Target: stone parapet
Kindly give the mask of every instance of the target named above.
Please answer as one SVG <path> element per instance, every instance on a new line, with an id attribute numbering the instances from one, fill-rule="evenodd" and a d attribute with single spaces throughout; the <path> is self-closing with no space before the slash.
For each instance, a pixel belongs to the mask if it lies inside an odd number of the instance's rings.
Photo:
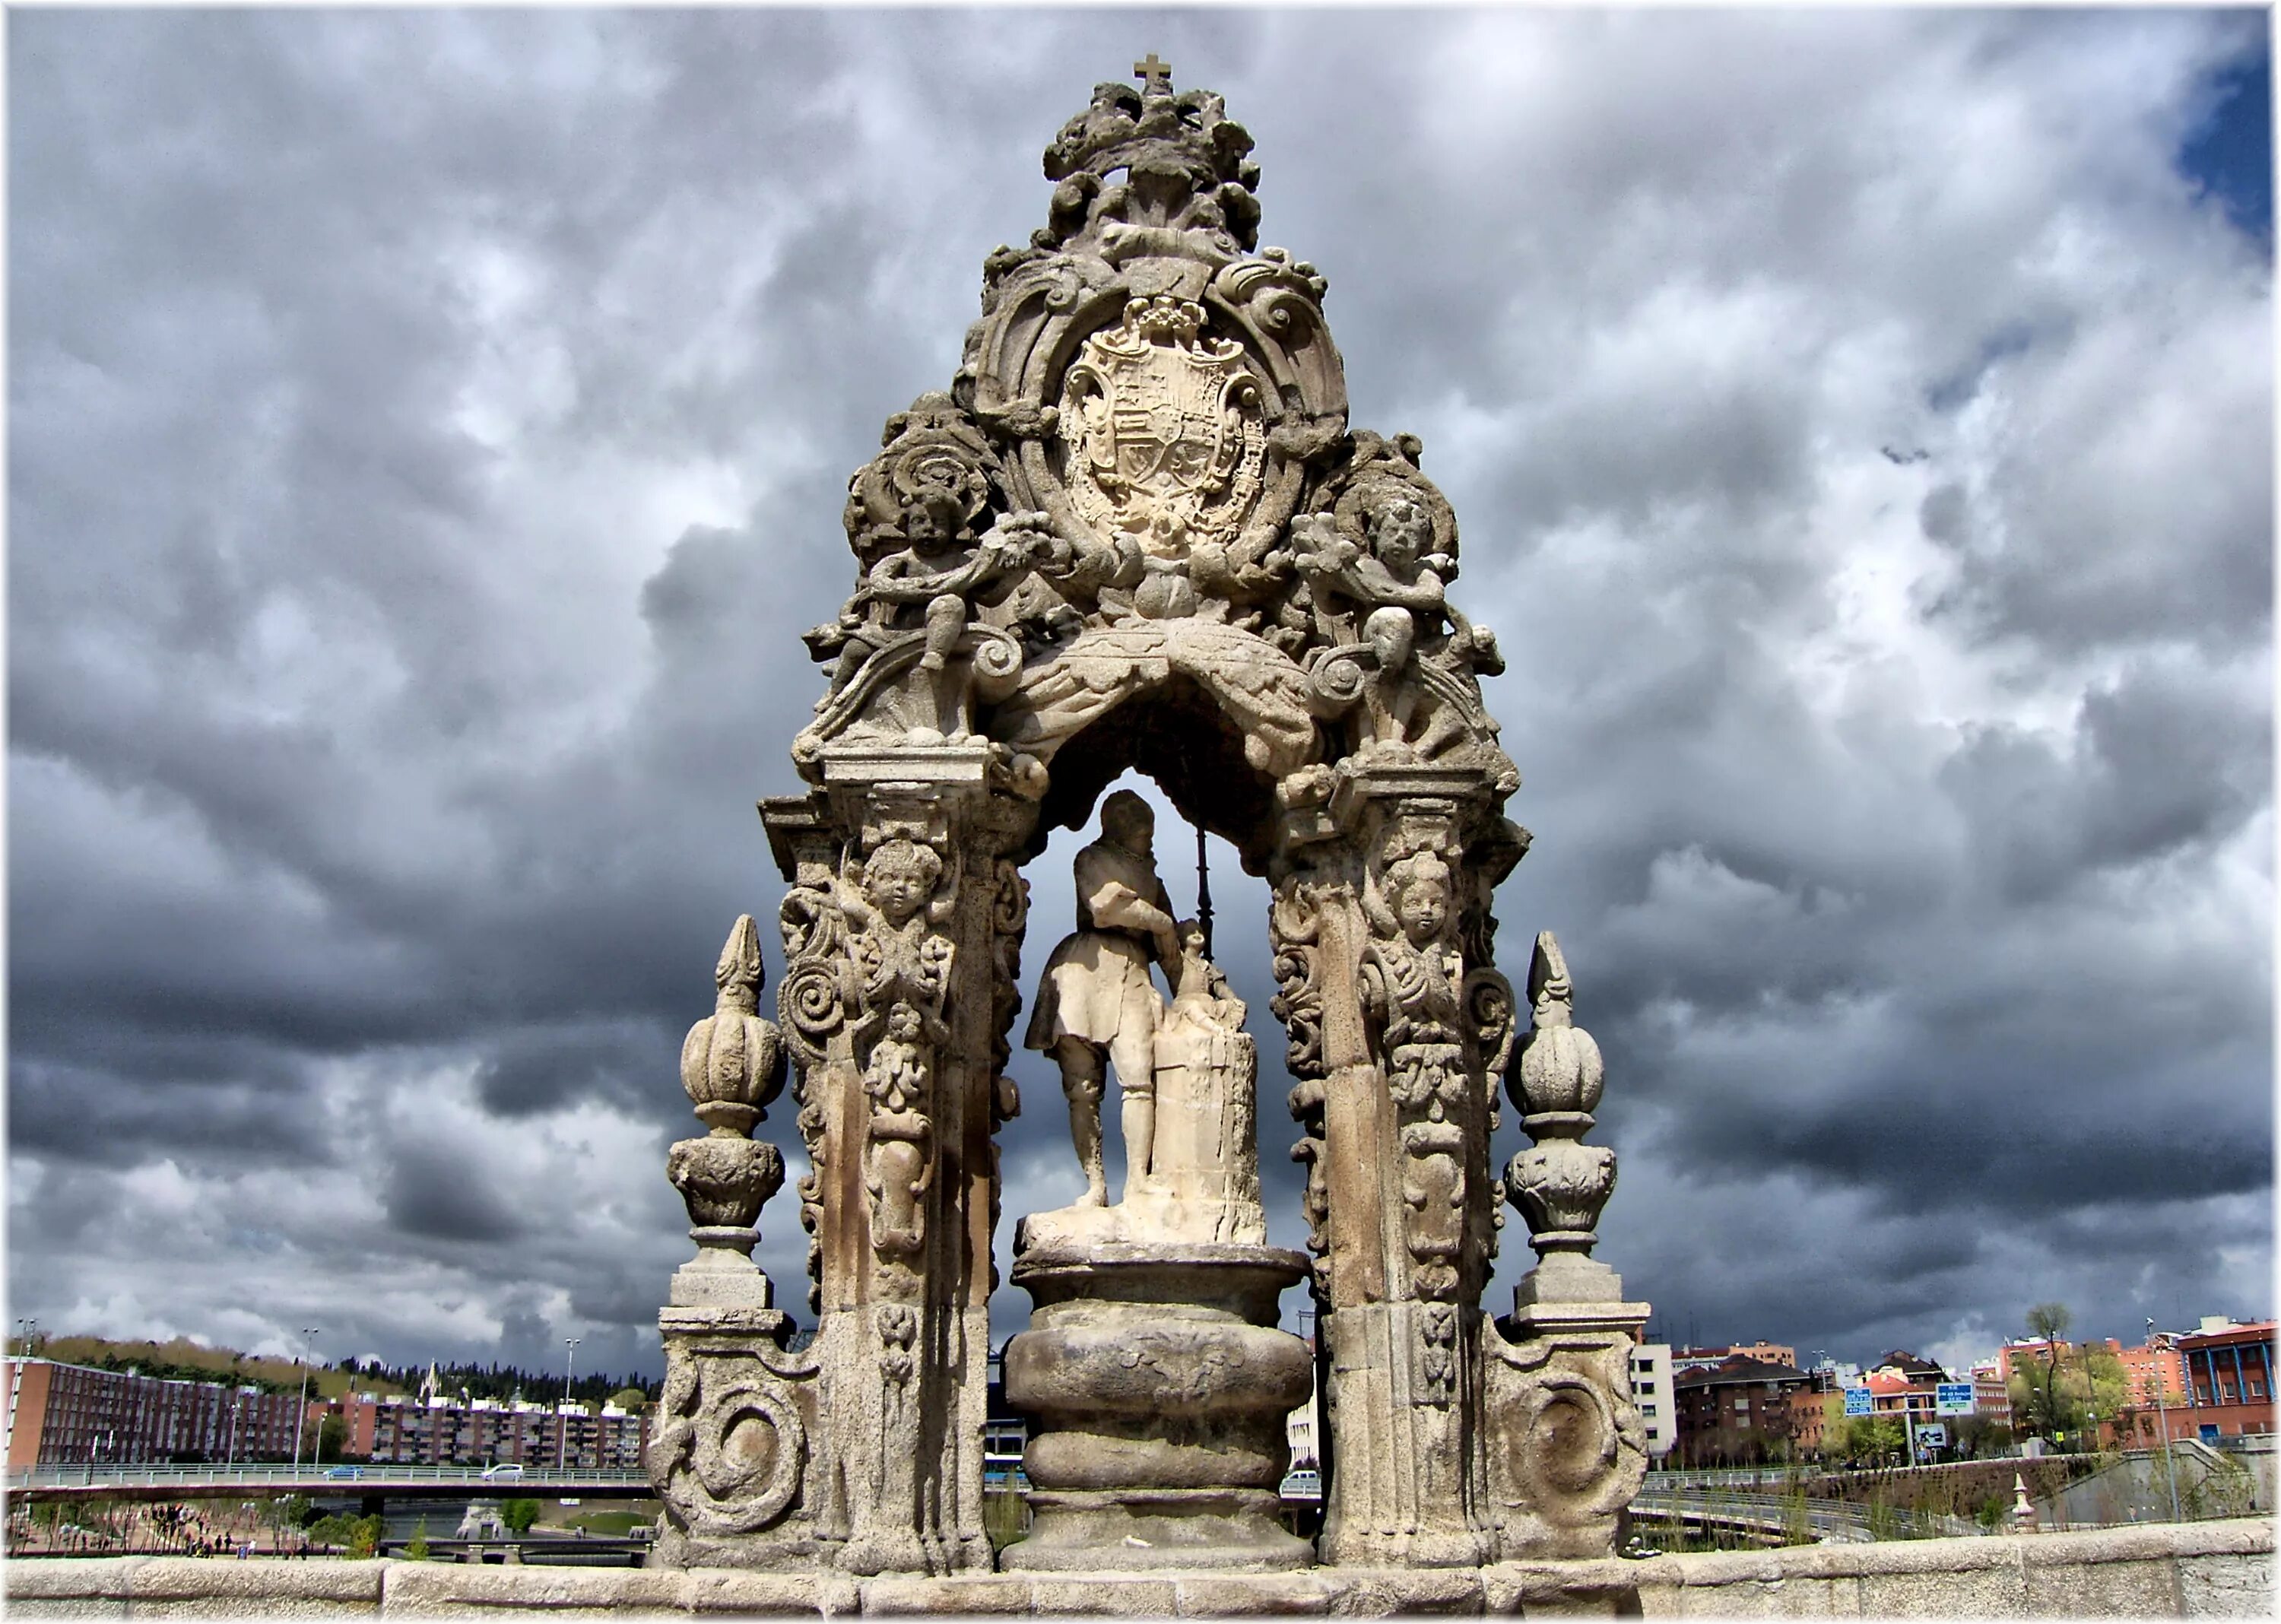
<path id="1" fill-rule="evenodd" d="M 425 1617 L 582 1612 L 757 1616 L 998 1615 L 1155 1617 L 1500 1615 L 1568 1612 L 1656 1617 L 1836 1615 L 1863 1617 L 2272 1617 L 2274 1525 L 2260 1519 L 2031 1535 L 1850 1544 L 1566 1562 L 1513 1562 L 1468 1569 L 1318 1568 L 1298 1573 L 962 1574 L 932 1578 L 769 1574 L 700 1568 L 683 1571 L 486 1566 L 399 1561 L 235 1561 L 173 1558 L 27 1558 L 9 1562 L 5 1574 L 8 1612 L 27 1618 L 178 1615 L 309 1618 L 375 1612 Z"/>

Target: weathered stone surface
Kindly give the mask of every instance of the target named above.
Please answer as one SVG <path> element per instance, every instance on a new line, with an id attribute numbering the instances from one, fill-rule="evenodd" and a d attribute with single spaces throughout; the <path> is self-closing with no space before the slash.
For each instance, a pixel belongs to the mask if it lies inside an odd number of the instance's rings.
<path id="1" fill-rule="evenodd" d="M 1362 1569 L 1341 1575 L 1342 1581 L 1333 1594 L 1331 1613 L 1339 1617 L 1373 1618 L 1433 1615 L 1473 1616 L 1484 1612 L 1485 1594 L 1480 1573 L 1471 1569 L 1414 1570 Z"/>
<path id="2" fill-rule="evenodd" d="M 1277 1574 L 1186 1575 L 1177 1581 L 1177 1611 L 1182 1618 L 1223 1618 L 1264 1616 L 1321 1616 L 1328 1613 L 1339 1581 L 1320 1572 Z"/>
<path id="3" fill-rule="evenodd" d="M 1396 1616 L 1433 1612 L 1544 1612 L 1597 1609 L 1633 1588 L 1644 1616 L 2086 1616 L 2130 1611 L 2151 1616 L 2273 1616 L 2273 1525 L 2258 1519 L 2040 1535 L 1812 1546 L 1621 1560 L 1500 1564 L 1468 1572 L 1324 1567 L 1303 1573 L 1156 1576 L 1111 1571 L 1071 1579 L 1016 1574 L 861 1581 L 837 1574 L 769 1575 L 736 1572 L 477 1567 L 440 1563 L 255 1560 L 248 1563 L 134 1558 L 12 1561 L 4 1571 L 9 1612 L 31 1616 L 107 1616 L 179 1606 L 194 1611 L 226 1599 L 246 1615 L 300 1617 L 375 1609 L 429 1617 L 442 1612 L 587 1610 L 839 1616 L 861 1612 L 1219 1616 L 1332 1611 L 1345 1616 Z M 2146 1574 L 2155 1570 L 2173 1576 L 2168 1600 Z M 132 1578 L 147 1573 L 151 1589 L 136 1590 Z"/>
<path id="4" fill-rule="evenodd" d="M 2186 1616 L 2271 1617 L 2275 1607 L 2275 1575 L 2273 1557 L 2269 1552 L 2260 1555 L 2213 1554 L 2177 1562 L 2180 1608 Z"/>
<path id="5" fill-rule="evenodd" d="M 1176 1615 L 1179 1590 L 1173 1580 L 1096 1571 L 1082 1578 L 1035 1577 L 1030 1581 L 1033 1612 L 1058 1616 L 1168 1617 Z"/>
<path id="6" fill-rule="evenodd" d="M 933 1579 L 874 1579 L 862 1581 L 860 1593 L 861 1610 L 868 1616 L 929 1616 L 945 1613 L 966 1615 L 1025 1615 L 1032 1610 L 1032 1583 L 1025 1575 L 961 1575 Z"/>
<path id="7" fill-rule="evenodd" d="M 1036 1247 L 1017 1256 L 1013 1276 L 1037 1301 L 1031 1328 L 1010 1340 L 1004 1357 L 1007 1398 L 1035 1419 L 1025 1458 L 1033 1520 L 1028 1537 L 1001 1552 L 1001 1565 L 1010 1569 L 1063 1571 L 1126 1567 L 1264 1568 L 1304 1566 L 1313 1552 L 1280 1527 L 1277 1489 L 1289 1461 L 1283 1419 L 1311 1389 L 1311 1368 L 1305 1344 L 1272 1325 L 1278 1288 L 1301 1278 L 1300 1255 L 1263 1247 L 1190 1242 L 1184 1245 L 1105 1244 L 1093 1257 L 1066 1247 Z"/>

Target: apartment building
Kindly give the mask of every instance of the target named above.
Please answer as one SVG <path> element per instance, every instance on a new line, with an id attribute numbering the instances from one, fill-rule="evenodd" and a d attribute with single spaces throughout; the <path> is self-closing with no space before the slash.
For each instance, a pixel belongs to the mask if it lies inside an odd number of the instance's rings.
<path id="1" fill-rule="evenodd" d="M 12 1470 L 86 1465 L 290 1459 L 296 1445 L 297 1394 L 267 1394 L 255 1387 L 160 1378 L 42 1359 L 10 1357 L 4 1361 L 8 1468 Z"/>
<path id="2" fill-rule="evenodd" d="M 1630 1388 L 1646 1429 L 1650 1460 L 1660 1461 L 1678 1442 L 1678 1421 L 1674 1379 L 1673 1351 L 1668 1343 L 1645 1342 L 1633 1348 L 1630 1361 Z"/>

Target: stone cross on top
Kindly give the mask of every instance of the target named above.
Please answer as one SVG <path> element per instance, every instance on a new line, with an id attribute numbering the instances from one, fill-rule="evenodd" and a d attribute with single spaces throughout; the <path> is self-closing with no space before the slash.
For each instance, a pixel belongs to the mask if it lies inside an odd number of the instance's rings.
<path id="1" fill-rule="evenodd" d="M 1153 50 L 1145 59 L 1133 65 L 1133 75 L 1144 81 L 1144 95 L 1167 95 L 1171 94 L 1170 65 L 1160 60 Z"/>

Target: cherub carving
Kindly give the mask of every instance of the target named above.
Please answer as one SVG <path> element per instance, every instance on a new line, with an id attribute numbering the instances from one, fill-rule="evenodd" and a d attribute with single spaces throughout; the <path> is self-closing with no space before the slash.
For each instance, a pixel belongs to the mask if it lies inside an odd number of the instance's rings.
<path id="1" fill-rule="evenodd" d="M 1352 636 L 1359 617 L 1359 641 L 1371 650 L 1372 668 L 1362 691 L 1372 741 L 1413 746 L 1419 755 L 1431 757 L 1465 731 L 1465 722 L 1435 692 L 1451 678 L 1504 669 L 1493 632 L 1473 624 L 1447 600 L 1446 582 L 1456 573 L 1454 558 L 1434 550 L 1432 518 L 1422 503 L 1398 491 L 1380 494 L 1365 507 L 1366 547 L 1358 546 L 1326 517 L 1317 515 L 1293 522 L 1296 561 L 1332 637 Z M 1438 683 L 1420 668 L 1427 656 L 1440 668 Z"/>
<path id="2" fill-rule="evenodd" d="M 1423 1111 L 1430 1121 L 1439 1122 L 1465 1096 L 1467 1074 L 1461 991 L 1462 958 L 1449 938 L 1450 870 L 1441 857 L 1428 849 L 1399 860 L 1386 870 L 1387 901 L 1365 898 L 1375 932 L 1363 964 L 1365 1001 L 1382 1024 L 1388 1088 L 1404 1111 Z"/>
<path id="3" fill-rule="evenodd" d="M 954 682 L 949 670 L 961 637 L 974 621 L 976 608 L 1001 603 L 1052 546 L 1049 520 L 1043 514 L 1017 513 L 1001 517 L 978 539 L 963 530 L 960 499 L 948 489 L 927 486 L 903 505 L 899 530 L 885 532 L 886 539 L 905 544 L 881 555 L 859 584 L 835 623 L 814 628 L 804 638 L 816 659 L 839 654 L 828 689 L 816 708 L 819 715 L 830 708 L 880 649 L 916 630 L 924 630 L 924 649 L 916 664 L 922 702 L 918 714 L 960 743 L 970 728 L 970 683 Z"/>
<path id="4" fill-rule="evenodd" d="M 955 947 L 936 926 L 948 914 L 952 899 L 935 894 L 942 884 L 943 859 L 932 847 L 901 835 L 882 842 L 863 863 L 856 885 L 846 888 L 842 904 L 855 932 L 849 948 L 859 971 L 861 1003 L 867 1011 L 882 1012 L 900 998 L 929 1011 L 939 1009 Z"/>

